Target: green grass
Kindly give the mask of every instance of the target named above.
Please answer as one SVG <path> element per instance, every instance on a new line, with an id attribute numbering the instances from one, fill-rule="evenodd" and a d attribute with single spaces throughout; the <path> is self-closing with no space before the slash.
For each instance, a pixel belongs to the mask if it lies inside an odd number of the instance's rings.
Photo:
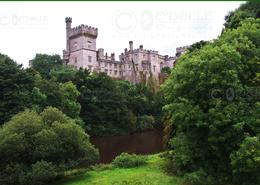
<path id="1" fill-rule="evenodd" d="M 81 175 L 66 177 L 58 182 L 54 182 L 53 185 L 181 185 L 182 181 L 180 178 L 172 176 L 166 174 L 163 169 L 163 165 L 165 161 L 157 154 L 155 155 L 149 155 L 147 164 L 143 166 L 132 168 L 116 168 L 110 165 L 98 167 L 94 167 L 94 169 L 86 172 Z"/>

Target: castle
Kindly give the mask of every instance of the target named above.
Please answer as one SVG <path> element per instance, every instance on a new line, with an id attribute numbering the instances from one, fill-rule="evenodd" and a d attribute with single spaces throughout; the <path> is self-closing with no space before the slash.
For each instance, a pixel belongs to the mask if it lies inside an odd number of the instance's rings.
<path id="1" fill-rule="evenodd" d="M 98 29 L 96 28 L 85 25 L 81 25 L 74 28 L 71 27 L 72 19 L 73 18 L 67 17 L 65 18 L 66 26 L 66 50 L 63 50 L 63 59 L 66 64 L 73 66 L 78 69 L 83 68 L 87 69 L 91 72 L 103 72 L 110 76 L 114 78 L 127 80 L 132 83 L 137 83 L 147 79 L 151 77 L 158 82 L 160 77 L 162 68 L 167 67 L 173 67 L 178 56 L 172 57 L 167 56 L 169 55 L 160 55 L 158 51 L 150 50 L 145 50 L 141 44 L 138 49 L 133 49 L 133 42 L 129 40 L 129 49 L 125 48 L 124 52 L 119 55 L 119 62 L 115 58 L 115 54 L 113 53 L 109 56 L 105 53 L 103 48 L 96 50 L 96 41 L 98 34 Z M 177 48 L 177 53 L 181 53 L 183 52 L 182 48 Z"/>

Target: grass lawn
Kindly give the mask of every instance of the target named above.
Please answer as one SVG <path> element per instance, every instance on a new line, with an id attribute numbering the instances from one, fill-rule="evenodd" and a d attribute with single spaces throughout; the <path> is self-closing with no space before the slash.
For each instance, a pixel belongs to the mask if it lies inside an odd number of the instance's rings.
<path id="1" fill-rule="evenodd" d="M 106 167 L 97 167 L 92 170 L 86 172 L 81 175 L 75 176 L 67 177 L 57 182 L 54 182 L 53 185 L 181 185 L 183 181 L 179 178 L 165 174 L 162 167 L 165 161 L 159 157 L 159 153 L 154 155 L 148 155 L 148 164 L 139 167 L 123 169 L 124 168 Z"/>

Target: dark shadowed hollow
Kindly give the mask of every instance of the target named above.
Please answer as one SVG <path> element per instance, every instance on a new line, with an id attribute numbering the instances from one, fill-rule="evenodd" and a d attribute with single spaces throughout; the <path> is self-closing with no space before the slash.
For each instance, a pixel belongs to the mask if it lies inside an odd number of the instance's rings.
<path id="1" fill-rule="evenodd" d="M 116 156 L 121 154 L 123 152 L 139 154 L 152 154 L 160 152 L 163 150 L 163 132 L 158 130 L 154 130 L 152 131 L 148 131 L 140 133 L 130 134 L 132 135 L 115 136 L 111 136 L 99 137 L 91 138 L 91 142 L 99 149 L 100 155 L 100 163 L 108 163 L 112 161 Z"/>

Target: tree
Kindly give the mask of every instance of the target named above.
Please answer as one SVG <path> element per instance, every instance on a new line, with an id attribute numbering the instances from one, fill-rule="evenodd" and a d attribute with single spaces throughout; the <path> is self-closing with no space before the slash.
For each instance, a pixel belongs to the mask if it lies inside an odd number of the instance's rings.
<path id="1" fill-rule="evenodd" d="M 33 69 L 34 69 L 40 73 L 42 77 L 46 79 L 50 79 L 51 77 L 51 71 L 54 70 L 54 69 L 62 66 L 62 60 L 60 56 L 58 55 L 54 55 L 40 54 L 36 54 L 35 58 L 30 61 Z"/>
<path id="2" fill-rule="evenodd" d="M 170 158 L 170 164 L 176 168 L 178 174 L 184 174 L 189 183 L 201 185 L 220 184 L 242 184 L 243 182 L 235 180 L 235 177 L 240 177 L 248 180 L 246 184 L 259 184 L 259 178 L 251 178 L 250 173 L 254 173 L 259 168 L 256 166 L 244 166 L 244 170 L 238 162 L 241 153 L 250 148 L 242 144 L 247 141 L 246 137 L 259 137 L 259 130 L 256 125 L 259 123 L 259 104 L 257 98 L 252 96 L 246 97 L 249 89 L 258 87 L 259 83 L 258 77 L 259 71 L 259 60 L 260 56 L 259 49 L 259 32 L 260 24 L 259 19 L 250 18 L 243 21 L 237 29 L 225 30 L 219 38 L 213 42 L 206 45 L 199 49 L 187 53 L 182 56 L 166 82 L 163 86 L 163 90 L 166 100 L 166 104 L 164 109 L 168 118 L 166 125 L 167 129 L 171 129 L 168 143 L 169 148 L 174 150 Z M 256 153 L 252 152 L 252 156 L 257 156 L 259 148 L 255 147 Z M 253 142 L 258 146 L 259 138 Z M 241 160 L 247 160 L 246 157 Z"/>
<path id="3" fill-rule="evenodd" d="M 81 107 L 77 99 L 80 94 L 75 85 L 70 81 L 63 83 L 61 83 L 57 82 L 55 78 L 48 79 L 44 79 L 38 74 L 40 73 L 36 73 L 35 75 L 34 73 L 34 86 L 32 93 L 32 106 L 36 111 L 41 112 L 45 107 L 50 106 L 56 107 L 64 112 L 64 113 L 72 118 L 79 119 L 79 116 Z"/>
<path id="4" fill-rule="evenodd" d="M 257 2 L 246 2 L 246 3 L 241 5 L 238 9 L 234 11 L 229 13 L 225 18 L 225 23 L 224 25 L 226 29 L 234 29 L 239 27 L 241 22 L 246 19 L 250 17 L 259 18 L 260 18 L 260 4 Z"/>
<path id="5" fill-rule="evenodd" d="M 24 110 L 25 107 L 30 107 L 31 96 L 31 92 L 33 87 L 33 77 L 24 70 L 21 65 L 19 65 L 7 56 L 2 54 L 0 54 L 0 72 L 1 70 L 0 77 L 0 124 L 2 124 L 15 114 L 19 112 L 20 111 Z"/>
<path id="6" fill-rule="evenodd" d="M 75 167 L 82 162 L 85 164 L 90 164 L 97 160 L 98 154 L 97 150 L 89 143 L 89 137 L 80 126 L 77 125 L 74 120 L 68 117 L 56 108 L 48 107 L 40 114 L 33 111 L 27 110 L 16 115 L 8 122 L 0 128 L 0 165 L 1 169 L 0 176 L 0 183 L 7 185 L 17 185 L 24 184 L 28 185 L 41 184 L 45 184 L 58 175 L 63 173 L 66 169 L 70 169 Z"/>
<path id="7" fill-rule="evenodd" d="M 89 71 L 81 69 L 77 72 L 74 83 L 77 87 L 80 92 L 80 95 L 78 99 L 81 105 L 81 111 L 80 116 L 86 124 L 86 129 L 90 129 L 90 133 L 94 135 L 105 135 L 118 134 L 128 132 L 130 127 L 128 119 L 128 110 L 122 93 L 117 90 L 115 81 L 110 77 L 103 73 L 89 75 Z"/>

